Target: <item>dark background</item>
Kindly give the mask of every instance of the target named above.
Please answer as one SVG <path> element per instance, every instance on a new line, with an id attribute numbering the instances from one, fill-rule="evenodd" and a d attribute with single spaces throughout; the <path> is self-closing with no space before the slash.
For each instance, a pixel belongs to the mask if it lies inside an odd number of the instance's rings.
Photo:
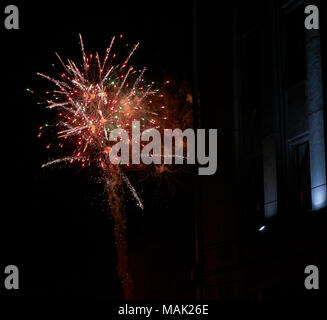
<path id="1" fill-rule="evenodd" d="M 59 169 L 41 169 L 41 163 L 56 156 L 44 148 L 49 142 L 45 139 L 37 139 L 38 127 L 44 124 L 51 115 L 43 109 L 36 97 L 26 92 L 26 87 L 39 92 L 50 87 L 48 82 L 37 77 L 36 72 L 55 74 L 52 63 L 60 70 L 54 51 L 77 62 L 81 61 L 78 33 L 82 33 L 86 51 L 103 53 L 113 35 L 123 34 L 125 40 L 131 44 L 141 41 L 141 47 L 135 55 L 135 64 L 141 66 L 146 65 L 152 78 L 159 81 L 168 77 L 192 85 L 194 52 L 192 10 L 192 1 L 166 1 L 162 2 L 144 1 L 99 1 L 92 3 L 73 1 L 38 2 L 16 1 L 20 14 L 20 30 L 1 30 L 2 87 L 1 91 L 2 127 L 1 163 L 3 170 L 1 224 L 1 266 L 12 264 L 17 265 L 20 271 L 20 291 L 12 293 L 0 288 L 8 296 L 74 296 L 86 298 L 123 298 L 116 272 L 116 253 L 113 245 L 112 222 L 102 186 L 96 182 L 90 169 L 81 172 L 73 168 Z M 188 174 L 181 174 L 176 177 L 179 182 L 168 185 L 154 181 L 135 185 L 144 200 L 146 209 L 142 212 L 136 209 L 133 201 L 127 201 L 129 254 L 131 269 L 134 274 L 137 298 L 195 298 L 194 272 L 195 258 L 194 217 L 194 187 L 198 178 Z M 203 32 L 202 44 L 205 64 L 211 60 L 231 57 L 231 46 L 225 46 L 222 37 L 227 38 L 224 29 L 218 27 L 218 34 L 214 30 Z M 221 81 L 225 88 L 231 85 L 222 74 L 218 80 L 214 74 L 204 80 L 204 85 L 216 87 L 211 81 Z M 219 25 L 224 26 L 230 18 L 227 10 L 220 18 Z M 210 56 L 210 48 L 219 46 L 219 56 Z M 7 4 L 1 3 L 1 11 Z M 225 65 L 224 59 L 218 63 Z"/>
<path id="2" fill-rule="evenodd" d="M 258 227 L 265 221 L 247 208 L 247 194 L 255 195 L 256 191 L 245 186 L 252 178 L 251 172 L 235 161 L 237 148 L 234 105 L 235 93 L 233 89 L 238 80 L 240 70 L 233 60 L 237 54 L 233 49 L 236 40 L 233 28 L 236 21 L 232 2 L 219 2 L 218 8 L 207 1 L 163 1 L 96 1 L 89 3 L 74 1 L 37 2 L 15 1 L 20 11 L 20 30 L 10 30 L 0 27 L 1 41 L 1 154 L 2 182 L 0 216 L 1 236 L 0 283 L 5 278 L 2 272 L 7 264 L 17 265 L 20 271 L 20 291 L 8 292 L 0 285 L 1 294 L 13 297 L 70 297 L 98 299 L 119 299 L 123 297 L 116 269 L 116 255 L 112 233 L 113 224 L 102 185 L 96 182 L 94 170 L 70 168 L 41 170 L 42 163 L 57 156 L 45 148 L 49 140 L 37 138 L 38 130 L 51 116 L 25 88 L 42 92 L 51 86 L 35 73 L 55 74 L 52 64 L 61 69 L 54 52 L 78 62 L 81 61 L 78 33 L 83 35 L 86 51 L 103 53 L 113 35 L 123 34 L 125 41 L 131 44 L 139 41 L 141 45 L 134 58 L 137 66 L 147 65 L 149 78 L 160 81 L 172 78 L 177 86 L 187 83 L 193 90 L 195 116 L 203 128 L 216 128 L 219 132 L 219 167 L 215 176 L 199 177 L 192 171 L 178 174 L 168 183 L 157 179 L 139 183 L 136 174 L 131 173 L 131 179 L 146 204 L 144 212 L 137 209 L 132 199 L 127 197 L 125 205 L 128 218 L 127 223 L 130 267 L 135 280 L 135 299 L 192 299 L 196 298 L 229 299 L 319 298 L 326 296 L 325 214 L 300 215 L 292 205 L 277 215 L 265 233 L 258 233 Z M 241 52 L 242 59 L 254 65 L 269 80 L 265 83 L 250 69 L 246 91 L 253 93 L 250 103 L 260 96 L 255 93 L 263 88 L 272 90 L 272 76 L 277 67 L 272 63 L 276 51 L 273 34 L 268 32 L 261 37 L 269 48 L 262 67 L 257 62 L 258 52 L 249 59 Z M 247 5 L 241 1 L 240 21 L 245 26 L 258 23 L 269 30 L 273 15 L 267 2 L 253 0 Z M 304 289 L 304 266 L 317 263 L 320 268 L 322 289 L 310 292 Z M 301 54 L 295 54 L 290 58 L 295 69 L 303 62 Z M 326 25 L 322 23 L 321 38 L 326 39 Z M 0 4 L 0 12 L 10 3 Z M 237 180 L 241 177 L 247 183 L 241 184 Z M 326 53 L 326 40 L 321 43 Z M 254 140 L 259 136 L 254 128 Z M 285 169 L 282 164 L 278 166 L 281 172 Z M 253 52 L 258 43 L 253 41 Z M 322 6 L 321 17 L 326 16 Z"/>

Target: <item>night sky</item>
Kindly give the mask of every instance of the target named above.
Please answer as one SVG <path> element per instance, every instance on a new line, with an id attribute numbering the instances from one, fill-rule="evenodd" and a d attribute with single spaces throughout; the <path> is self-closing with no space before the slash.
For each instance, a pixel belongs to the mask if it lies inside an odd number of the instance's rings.
<path id="1" fill-rule="evenodd" d="M 20 268 L 21 290 L 17 293 L 4 293 L 9 295 L 28 296 L 75 296 L 85 298 L 121 298 L 122 294 L 115 268 L 116 259 L 112 233 L 112 221 L 102 186 L 92 178 L 94 173 L 90 170 L 81 171 L 73 168 L 41 170 L 41 163 L 56 156 L 44 148 L 48 142 L 44 139 L 37 139 L 38 128 L 52 116 L 41 107 L 37 98 L 27 92 L 26 87 L 39 92 L 49 87 L 49 83 L 37 76 L 36 71 L 54 75 L 53 63 L 61 69 L 54 52 L 66 58 L 81 62 L 78 33 L 82 34 L 87 51 L 103 53 L 112 36 L 122 33 L 128 43 L 133 44 L 138 41 L 142 44 L 135 56 L 135 64 L 141 67 L 145 65 L 150 70 L 148 74 L 153 80 L 174 79 L 179 83 L 184 81 L 193 87 L 193 48 L 192 1 L 186 1 L 61 1 L 37 3 L 15 1 L 20 11 L 20 30 L 9 31 L 1 28 L 2 91 L 1 96 L 1 165 L 3 173 L 2 183 L 1 238 L 2 255 L 1 265 L 14 264 Z M 132 271 L 138 275 L 135 280 L 138 298 L 194 298 L 194 289 L 190 274 L 194 263 L 194 206 L 192 202 L 196 178 L 189 174 L 180 174 L 171 185 L 157 183 L 153 181 L 136 185 L 144 200 L 146 209 L 142 212 L 136 208 L 132 200 L 126 201 L 129 254 Z M 201 69 L 205 69 L 200 86 L 210 91 L 219 85 L 226 92 L 220 98 L 223 104 L 231 96 L 231 72 L 225 59 L 231 59 L 231 42 L 227 42 L 229 29 L 223 29 L 231 18 L 228 7 L 218 21 L 215 14 L 206 8 L 207 19 L 202 16 L 198 49 L 202 60 Z M 220 80 L 212 81 L 217 77 L 209 71 L 213 60 L 222 67 Z M 218 32 L 209 27 L 215 19 Z M 220 124 L 211 119 L 212 128 Z M 215 118 L 222 111 L 213 110 Z"/>
<path id="2" fill-rule="evenodd" d="M 198 176 L 196 168 L 192 166 L 175 174 L 173 179 L 150 179 L 143 181 L 143 172 L 131 171 L 128 176 L 144 203 L 144 211 L 138 208 L 127 189 L 123 206 L 127 216 L 127 235 L 129 266 L 135 284 L 134 299 L 146 300 L 177 299 L 196 299 L 196 287 L 203 287 L 211 297 L 232 296 L 234 292 L 225 291 L 221 284 L 236 291 L 246 287 L 245 298 L 257 299 L 267 286 L 266 298 L 304 296 L 303 277 L 303 266 L 317 261 L 326 266 L 324 246 L 326 216 L 299 216 L 292 206 L 287 214 L 277 214 L 271 229 L 267 223 L 267 232 L 262 233 L 257 230 L 266 219 L 246 214 L 246 194 L 256 191 L 246 189 L 238 181 L 254 178 L 238 159 L 242 144 L 251 137 L 238 127 L 246 101 L 244 93 L 252 90 L 251 100 L 260 99 L 261 90 L 270 90 L 274 101 L 275 72 L 281 72 L 274 58 L 279 49 L 275 47 L 273 27 L 274 15 L 269 3 L 258 0 L 249 1 L 250 5 L 240 1 L 240 25 L 250 29 L 260 24 L 260 42 L 254 38 L 251 49 L 256 50 L 256 44 L 264 45 L 264 62 L 259 61 L 262 54 L 259 50 L 248 58 L 242 43 L 240 52 L 233 51 L 238 42 L 237 29 L 233 30 L 233 1 L 219 2 L 219 8 L 207 1 L 168 0 L 164 1 L 58 1 L 43 2 L 15 0 L 0 3 L 1 108 L 0 145 L 2 174 L 1 181 L 0 232 L 0 283 L 5 279 L 4 268 L 10 264 L 17 265 L 20 272 L 20 290 L 7 290 L 0 284 L 0 294 L 15 299 L 53 298 L 119 300 L 124 296 L 117 272 L 116 249 L 114 245 L 113 223 L 107 198 L 95 168 L 80 169 L 76 166 L 41 168 L 42 164 L 61 155 L 45 146 L 54 139 L 50 134 L 38 139 L 39 127 L 53 120 L 54 113 L 45 109 L 38 96 L 30 93 L 27 89 L 42 93 L 53 87 L 35 73 L 40 72 L 53 77 L 63 70 L 55 54 L 81 64 L 82 60 L 78 34 L 82 34 L 86 52 L 103 55 L 113 36 L 123 35 L 123 42 L 130 45 L 121 52 L 127 53 L 133 44 L 140 42 L 140 46 L 133 56 L 133 67 L 147 67 L 146 79 L 160 83 L 170 79 L 175 95 L 188 91 L 193 93 L 194 122 L 202 128 L 218 129 L 218 170 L 214 176 Z M 304 66 L 305 54 L 297 54 L 298 47 L 285 41 L 290 51 L 288 65 L 289 76 L 297 76 Z M 6 30 L 3 25 L 4 9 L 7 4 L 16 4 L 20 14 L 20 30 Z M 244 61 L 257 67 L 258 74 L 249 67 L 250 80 L 242 79 Z M 199 230 L 200 262 L 196 271 L 196 230 Z M 283 163 L 277 163 L 278 178 L 286 170 Z M 326 37 L 326 24 L 322 21 L 321 40 Z M 262 281 L 267 265 L 269 269 L 267 283 Z M 237 87 L 241 81 L 247 82 L 240 94 Z M 253 127 L 254 137 L 259 137 L 259 129 Z M 326 41 L 322 41 L 322 52 L 326 53 Z M 274 108 L 273 121 L 280 121 Z M 323 73 L 323 87 L 326 88 L 326 73 Z M 322 285 L 326 282 L 326 275 L 321 276 Z M 326 59 L 322 60 L 322 69 L 326 68 Z M 236 270 L 241 276 L 229 276 Z M 326 15 L 326 3 L 321 11 Z M 238 52 L 242 59 L 238 66 Z M 279 268 L 268 261 L 275 261 Z M 300 11 L 298 21 L 302 24 Z M 293 240 L 295 249 L 290 249 Z"/>

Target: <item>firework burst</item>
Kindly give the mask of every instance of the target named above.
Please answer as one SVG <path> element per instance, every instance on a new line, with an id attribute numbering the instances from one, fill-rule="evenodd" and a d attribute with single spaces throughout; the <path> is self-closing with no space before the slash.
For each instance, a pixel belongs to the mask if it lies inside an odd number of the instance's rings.
<path id="1" fill-rule="evenodd" d="M 140 121 L 141 129 L 154 128 L 160 129 L 163 123 L 167 123 L 167 111 L 164 102 L 164 95 L 160 93 L 159 89 L 154 88 L 154 82 L 146 83 L 143 78 L 146 68 L 138 70 L 129 64 L 131 57 L 140 44 L 135 44 L 126 57 L 121 62 L 116 62 L 117 56 L 114 51 L 115 37 L 113 37 L 102 61 L 100 61 L 99 53 L 86 55 L 83 42 L 80 34 L 80 39 L 83 61 L 83 65 L 80 69 L 71 59 L 65 64 L 58 54 L 56 54 L 64 69 L 59 79 L 38 72 L 38 75 L 54 83 L 57 88 L 51 92 L 47 91 L 51 98 L 46 98 L 47 108 L 58 110 L 58 117 L 55 126 L 59 143 L 58 146 L 62 148 L 64 144 L 73 146 L 73 152 L 68 156 L 50 161 L 42 166 L 45 167 L 63 162 L 69 163 L 80 162 L 82 167 L 89 165 L 93 165 L 110 172 L 114 170 L 118 172 L 121 180 L 129 189 L 142 209 L 143 205 L 135 190 L 130 183 L 121 166 L 110 166 L 107 159 L 113 143 L 109 140 L 110 132 L 115 129 L 123 129 L 130 133 L 132 129 L 131 125 L 133 121 Z M 41 137 L 42 131 L 49 126 L 42 126 L 38 136 Z M 106 183 L 112 179 L 111 172 L 106 178 Z M 125 169 L 129 168 L 129 164 L 124 165 Z M 130 145 L 135 141 L 131 140 Z M 47 148 L 51 147 L 50 143 Z"/>
<path id="2" fill-rule="evenodd" d="M 143 209 L 143 203 L 127 176 L 126 172 L 132 168 L 129 164 L 114 164 L 110 162 L 109 155 L 113 142 L 109 140 L 110 132 L 116 129 L 123 129 L 130 133 L 133 121 L 139 121 L 141 129 L 155 128 L 162 129 L 167 123 L 167 108 L 165 102 L 165 97 L 156 86 L 154 82 L 148 83 L 144 80 L 145 67 L 141 69 L 134 68 L 130 63 L 132 56 L 139 46 L 139 43 L 135 44 L 123 58 L 117 57 L 115 45 L 122 37 L 111 39 L 109 46 L 106 50 L 102 60 L 98 54 L 86 54 L 81 35 L 80 40 L 83 64 L 79 66 L 69 59 L 66 63 L 56 54 L 63 68 L 63 72 L 56 78 L 40 73 L 38 75 L 52 82 L 55 86 L 54 90 L 46 92 L 46 108 L 58 110 L 55 124 L 51 126 L 56 129 L 56 139 L 45 147 L 55 147 L 62 148 L 66 145 L 71 152 L 66 156 L 46 162 L 42 167 L 46 167 L 59 164 L 78 163 L 81 167 L 92 166 L 99 168 L 108 198 L 115 224 L 114 229 L 118 258 L 118 270 L 123 286 L 126 298 L 131 298 L 132 281 L 127 266 L 127 247 L 125 238 L 126 226 L 126 219 L 122 204 L 122 195 L 127 187 L 139 207 Z M 39 138 L 49 126 L 46 125 L 40 128 Z M 133 138 L 129 141 L 130 147 L 134 143 Z"/>

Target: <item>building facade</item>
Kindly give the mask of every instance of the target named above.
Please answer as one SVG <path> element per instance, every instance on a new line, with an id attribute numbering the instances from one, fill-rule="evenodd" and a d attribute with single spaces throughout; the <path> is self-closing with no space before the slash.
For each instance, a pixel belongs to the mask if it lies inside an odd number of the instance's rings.
<path id="1" fill-rule="evenodd" d="M 303 296 L 308 295 L 303 286 L 305 265 L 313 264 L 323 267 L 327 263 L 323 257 L 325 237 L 327 195 L 326 190 L 326 128 L 325 77 L 323 55 L 325 44 L 323 40 L 324 28 L 307 30 L 304 25 L 306 5 L 316 5 L 321 10 L 319 1 L 288 0 L 244 1 L 235 0 L 233 4 L 233 84 L 233 113 L 227 118 L 233 122 L 232 128 L 225 128 L 225 138 L 233 144 L 233 150 L 229 150 L 229 155 L 233 154 L 233 166 L 227 167 L 234 180 L 224 184 L 225 198 L 230 199 L 230 205 L 217 206 L 216 219 L 223 229 L 228 229 L 228 236 L 224 230 L 220 232 L 221 241 L 209 241 L 207 234 L 213 215 L 204 209 L 204 228 L 202 292 L 204 298 L 238 298 L 263 299 L 285 296 Z M 218 262 L 213 268 L 209 266 L 215 257 Z"/>

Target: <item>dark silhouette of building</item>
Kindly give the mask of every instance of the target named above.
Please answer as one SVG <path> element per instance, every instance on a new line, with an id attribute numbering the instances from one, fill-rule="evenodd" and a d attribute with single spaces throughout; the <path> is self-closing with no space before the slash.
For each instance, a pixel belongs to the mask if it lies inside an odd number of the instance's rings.
<path id="1" fill-rule="evenodd" d="M 326 297 L 326 221 L 326 76 L 326 1 L 276 0 L 239 0 L 219 2 L 219 10 L 209 1 L 166 1 L 159 8 L 150 1 L 97 3 L 93 9 L 67 2 L 49 7 L 29 3 L 19 5 L 21 28 L 14 31 L 1 29 L 3 45 L 1 56 L 5 84 L 2 99 L 2 128 L 3 208 L 1 215 L 1 256 L 3 265 L 16 264 L 21 272 L 20 291 L 15 293 L 0 288 L 9 297 L 52 297 L 118 299 L 123 297 L 116 267 L 116 254 L 112 232 L 113 225 L 103 187 L 93 178 L 94 172 L 70 168 L 55 170 L 43 170 L 40 165 L 56 155 L 44 148 L 47 139 L 37 139 L 38 127 L 49 120 L 33 95 L 26 97 L 26 87 L 44 91 L 49 87 L 33 76 L 36 71 L 47 73 L 55 59 L 54 51 L 68 58 L 79 58 L 78 33 L 82 33 L 88 50 L 102 51 L 113 34 L 124 33 L 131 44 L 134 40 L 143 43 L 136 65 L 149 66 L 155 77 L 161 78 L 161 73 L 176 73 L 176 77 L 193 84 L 194 124 L 203 128 L 219 128 L 218 171 L 214 176 L 191 176 L 188 171 L 177 176 L 178 185 L 173 193 L 170 182 L 157 190 L 158 180 L 144 183 L 131 176 L 146 205 L 142 213 L 126 195 L 127 226 L 130 265 L 135 281 L 135 299 L 264 299 L 286 297 Z M 304 26 L 304 6 L 316 3 L 320 7 L 320 30 L 306 30 Z M 304 289 L 305 265 L 318 265 L 321 276 L 321 289 L 308 291 Z"/>
<path id="2" fill-rule="evenodd" d="M 233 60 L 218 61 L 217 66 L 233 63 L 233 108 L 227 111 L 228 104 L 220 107 L 224 99 L 214 102 L 217 106 L 218 127 L 222 128 L 220 164 L 223 170 L 215 178 L 209 177 L 203 184 L 202 255 L 199 286 L 203 298 L 238 298 L 261 299 L 284 297 L 320 297 L 326 295 L 326 291 L 308 291 L 304 289 L 305 266 L 312 264 L 326 271 L 325 245 L 326 240 L 326 197 L 325 111 L 326 105 L 324 97 L 326 89 L 323 85 L 326 74 L 322 71 L 324 43 L 321 34 L 325 35 L 323 24 L 320 30 L 307 30 L 304 25 L 306 5 L 316 4 L 323 16 L 319 1 L 275 0 L 236 1 L 233 4 L 231 25 L 224 27 L 233 29 L 233 44 L 226 40 L 225 46 L 233 45 Z M 209 106 L 216 94 L 205 88 L 201 95 L 201 107 L 204 114 L 204 127 L 210 126 Z M 229 92 L 223 94 L 226 100 L 231 97 Z M 210 72 L 219 72 L 217 67 L 213 66 Z M 220 90 L 225 88 L 222 83 Z"/>

